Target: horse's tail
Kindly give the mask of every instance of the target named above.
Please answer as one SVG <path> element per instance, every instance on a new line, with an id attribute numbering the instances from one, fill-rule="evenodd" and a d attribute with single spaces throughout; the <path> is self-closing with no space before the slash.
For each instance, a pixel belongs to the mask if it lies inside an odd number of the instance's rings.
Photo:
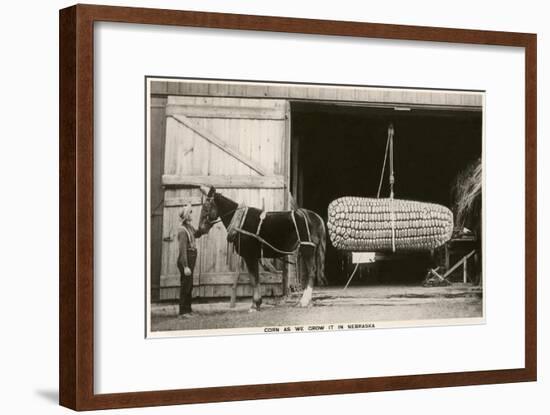
<path id="1" fill-rule="evenodd" d="M 317 214 L 313 214 L 319 222 L 318 241 L 315 252 L 316 270 L 316 281 L 318 286 L 323 286 L 328 284 L 325 273 L 325 265 L 326 243 L 326 228 L 324 220 Z"/>

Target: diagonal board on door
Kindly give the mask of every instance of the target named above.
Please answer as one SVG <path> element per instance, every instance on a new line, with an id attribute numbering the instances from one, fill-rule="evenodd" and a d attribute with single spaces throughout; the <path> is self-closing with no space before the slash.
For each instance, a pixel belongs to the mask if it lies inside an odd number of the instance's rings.
<path id="1" fill-rule="evenodd" d="M 288 104 L 287 100 L 213 97 L 168 96 L 166 110 L 165 164 L 162 180 L 164 188 L 164 200 L 170 202 L 164 204 L 163 241 L 160 286 L 160 300 L 178 298 L 180 278 L 176 265 L 178 250 L 176 238 L 182 204 L 176 201 L 201 200 L 201 193 L 194 185 L 214 185 L 226 196 L 238 202 L 268 210 L 286 210 L 288 179 L 287 148 L 289 138 L 288 117 Z M 226 243 L 226 231 L 222 223 L 218 223 L 198 243 L 198 258 L 195 271 L 193 295 L 201 298 L 230 297 L 233 281 L 237 280 L 237 296 L 251 296 L 246 267 Z M 261 272 L 263 295 L 270 296 L 283 295 L 283 263 L 274 262 L 274 272 Z M 200 206 L 195 205 L 193 211 L 193 224 L 197 226 Z"/>

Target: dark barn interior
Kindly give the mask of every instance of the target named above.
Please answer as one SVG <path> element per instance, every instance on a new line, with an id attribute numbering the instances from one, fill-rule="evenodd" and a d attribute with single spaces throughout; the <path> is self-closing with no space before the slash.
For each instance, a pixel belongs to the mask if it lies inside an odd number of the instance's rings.
<path id="1" fill-rule="evenodd" d="M 292 192 L 299 206 L 318 212 L 326 221 L 327 207 L 332 200 L 342 196 L 376 197 L 383 163 L 389 124 L 393 123 L 395 131 L 394 142 L 395 197 L 437 203 L 451 207 L 451 186 L 457 174 L 469 164 L 481 156 L 482 148 L 482 111 L 438 108 L 381 108 L 305 102 L 291 102 L 292 149 L 291 154 L 291 174 Z M 354 279 L 354 284 L 420 282 L 430 264 L 430 257 L 427 253 L 418 255 L 389 255 L 388 261 L 378 262 L 373 265 L 377 272 L 371 274 L 368 268 L 361 267 L 360 275 Z M 330 285 L 344 285 L 350 273 L 349 256 L 338 252 L 327 242 L 326 273 Z M 388 168 L 386 164 L 386 175 L 382 186 L 381 197 L 389 197 Z"/>

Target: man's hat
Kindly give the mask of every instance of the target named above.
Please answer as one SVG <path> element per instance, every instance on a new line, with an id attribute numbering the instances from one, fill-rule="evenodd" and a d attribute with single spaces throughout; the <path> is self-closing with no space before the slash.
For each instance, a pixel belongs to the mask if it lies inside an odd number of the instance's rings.
<path id="1" fill-rule="evenodd" d="M 192 207 L 191 204 L 186 204 L 181 211 L 179 215 L 180 219 L 182 219 L 182 220 L 187 216 L 188 216 L 191 211 L 192 211 Z"/>

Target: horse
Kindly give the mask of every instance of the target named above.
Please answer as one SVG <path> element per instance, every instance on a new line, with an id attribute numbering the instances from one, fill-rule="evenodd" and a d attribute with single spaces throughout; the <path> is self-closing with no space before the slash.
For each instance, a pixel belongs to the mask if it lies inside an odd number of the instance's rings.
<path id="1" fill-rule="evenodd" d="M 299 251 L 307 272 L 307 285 L 298 304 L 302 307 L 308 307 L 311 303 L 313 288 L 315 279 L 325 283 L 324 266 L 326 246 L 326 230 L 324 221 L 319 215 L 312 211 L 304 209 L 298 209 L 290 211 L 273 211 L 265 212 L 257 208 L 243 206 L 217 192 L 214 186 L 210 187 L 200 186 L 201 191 L 205 194 L 206 198 L 202 205 L 199 222 L 199 232 L 206 234 L 216 222 L 221 221 L 228 232 L 228 239 L 233 235 L 232 241 L 237 254 L 243 258 L 248 270 L 253 291 L 252 303 L 250 308 L 251 312 L 260 310 L 262 301 L 259 274 L 259 262 L 264 258 L 281 258 Z"/>

